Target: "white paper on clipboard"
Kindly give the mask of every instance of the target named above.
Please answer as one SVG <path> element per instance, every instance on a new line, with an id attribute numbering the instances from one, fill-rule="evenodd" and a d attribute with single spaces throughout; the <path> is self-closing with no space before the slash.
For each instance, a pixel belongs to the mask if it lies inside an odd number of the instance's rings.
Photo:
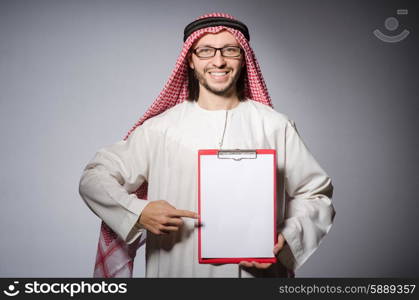
<path id="1" fill-rule="evenodd" d="M 231 263 L 240 258 L 273 258 L 273 248 L 276 241 L 276 207 L 275 198 L 276 194 L 275 167 L 276 154 L 275 150 L 254 150 L 256 156 L 252 158 L 245 153 L 242 159 L 232 159 L 220 158 L 217 150 L 201 150 L 199 154 L 199 211 L 201 222 L 199 241 L 200 245 L 199 252 L 200 260 L 205 259 L 231 259 Z"/>

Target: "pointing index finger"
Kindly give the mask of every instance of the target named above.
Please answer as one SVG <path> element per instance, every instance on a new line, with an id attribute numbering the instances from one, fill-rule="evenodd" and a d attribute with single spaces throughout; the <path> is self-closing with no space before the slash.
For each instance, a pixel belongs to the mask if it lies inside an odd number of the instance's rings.
<path id="1" fill-rule="evenodd" d="M 192 211 L 185 210 L 181 210 L 177 209 L 176 210 L 175 209 L 171 215 L 171 216 L 176 217 L 186 217 L 190 218 L 197 219 L 199 218 L 198 214 Z"/>

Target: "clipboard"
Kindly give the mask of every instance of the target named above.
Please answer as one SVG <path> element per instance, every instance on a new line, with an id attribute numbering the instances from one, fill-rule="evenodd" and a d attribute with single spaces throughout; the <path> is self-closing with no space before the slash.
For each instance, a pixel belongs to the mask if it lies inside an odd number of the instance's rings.
<path id="1" fill-rule="evenodd" d="M 273 253 L 273 249 L 278 239 L 276 227 L 277 212 L 276 195 L 276 150 L 272 149 L 240 150 L 226 150 L 207 149 L 198 151 L 198 211 L 200 218 L 198 232 L 198 259 L 200 264 L 213 264 L 236 263 L 243 261 L 254 261 L 264 263 L 275 263 L 277 260 Z"/>

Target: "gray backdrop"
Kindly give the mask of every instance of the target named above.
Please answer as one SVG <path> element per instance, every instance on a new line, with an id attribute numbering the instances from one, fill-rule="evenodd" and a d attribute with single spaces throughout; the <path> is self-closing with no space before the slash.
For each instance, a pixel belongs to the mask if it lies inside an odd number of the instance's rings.
<path id="1" fill-rule="evenodd" d="M 156 97 L 168 78 L 180 52 L 184 26 L 201 14 L 217 11 L 231 13 L 250 27 L 252 45 L 258 58 L 276 109 L 295 120 L 300 133 L 311 151 L 333 180 L 335 188 L 334 202 L 337 212 L 334 226 L 322 245 L 295 275 L 302 277 L 322 277 L 419 276 L 417 228 L 419 224 L 418 199 L 418 106 L 418 10 L 414 1 L 222 1 L 215 0 L 148 1 L 0 1 L 0 124 L 1 144 L 0 277 L 42 276 L 47 277 L 92 276 L 100 221 L 90 211 L 78 195 L 78 183 L 83 168 L 98 149 L 120 140 Z M 372 35 L 375 28 L 388 35 L 395 35 L 409 29 L 410 35 L 399 43 L 387 43 Z M 397 9 L 408 9 L 408 14 L 397 15 Z"/>

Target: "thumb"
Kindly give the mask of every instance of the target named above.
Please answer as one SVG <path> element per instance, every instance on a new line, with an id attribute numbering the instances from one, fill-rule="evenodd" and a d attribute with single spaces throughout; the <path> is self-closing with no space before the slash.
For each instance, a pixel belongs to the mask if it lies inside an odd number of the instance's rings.
<path id="1" fill-rule="evenodd" d="M 279 234 L 278 236 L 278 240 L 277 244 L 274 245 L 274 253 L 276 256 L 279 252 L 284 246 L 286 241 L 285 240 L 285 239 L 282 234 Z"/>
<path id="2" fill-rule="evenodd" d="M 274 250 L 273 251 L 275 256 L 278 255 L 279 252 L 282 247 L 280 247 L 277 243 L 274 247 Z"/>

